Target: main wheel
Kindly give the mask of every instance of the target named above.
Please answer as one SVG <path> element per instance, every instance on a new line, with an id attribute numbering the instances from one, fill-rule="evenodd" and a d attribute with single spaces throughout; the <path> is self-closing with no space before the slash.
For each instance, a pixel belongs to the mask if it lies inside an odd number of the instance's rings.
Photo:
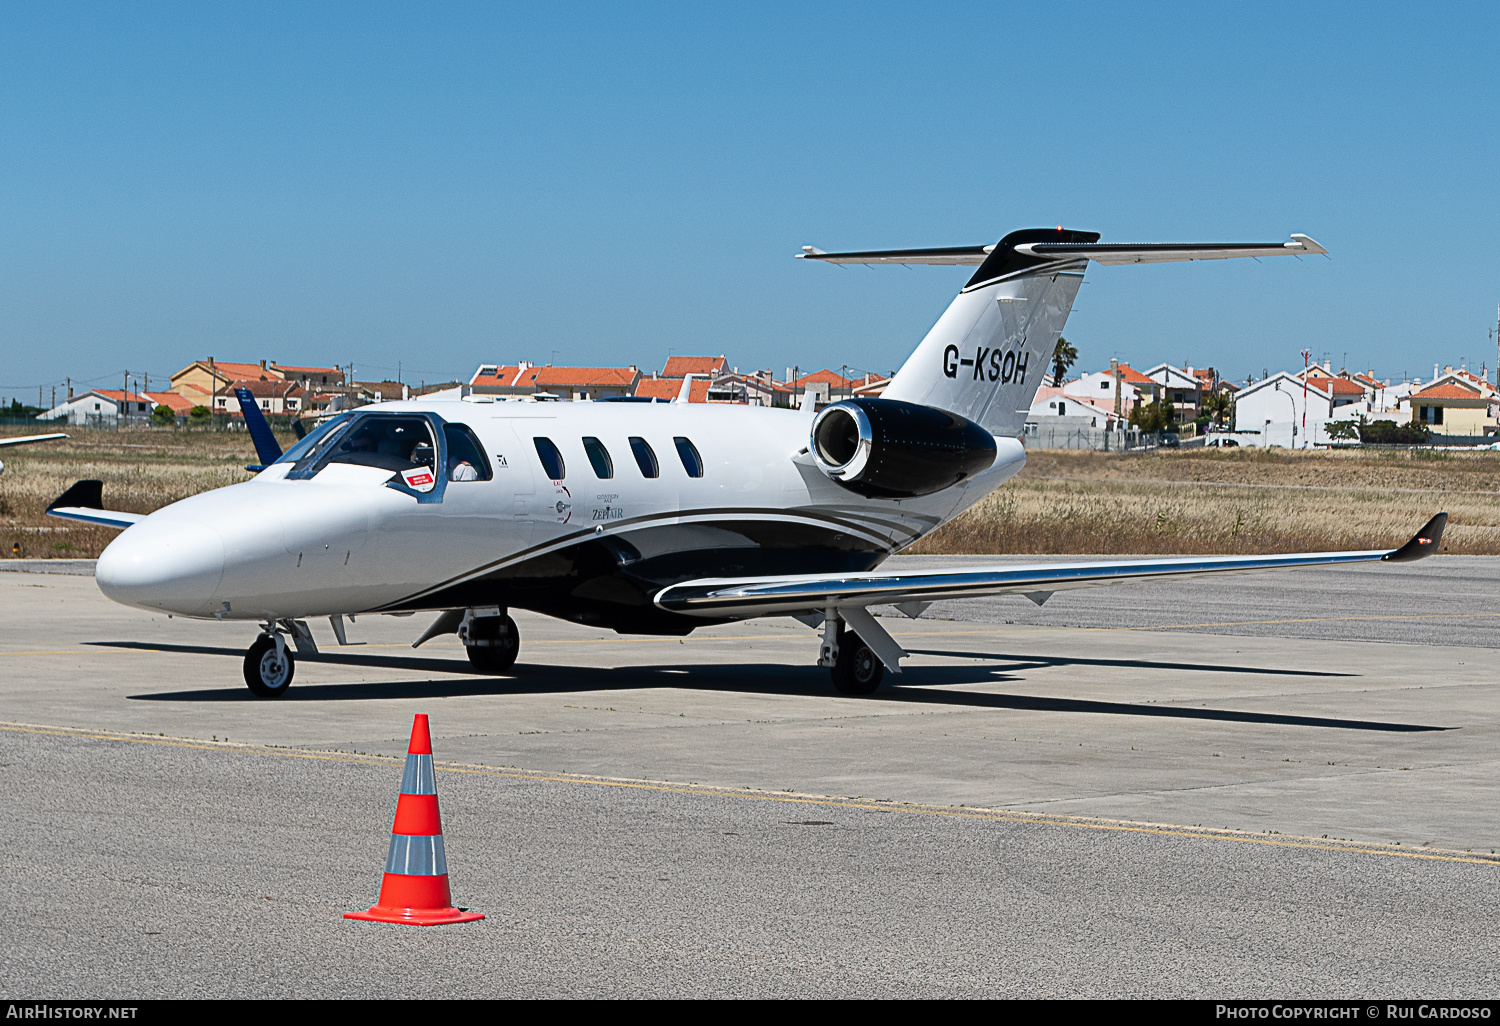
<path id="1" fill-rule="evenodd" d="M 868 695 L 877 690 L 883 677 L 884 666 L 872 650 L 853 631 L 841 631 L 839 639 L 839 653 L 836 664 L 831 670 L 834 685 L 840 693 L 848 695 Z"/>
<path id="2" fill-rule="evenodd" d="M 472 666 L 481 672 L 488 674 L 502 674 L 511 669 L 519 653 L 519 634 L 516 624 L 509 615 L 498 617 L 488 617 L 474 620 L 471 629 L 471 636 L 477 643 L 466 646 L 466 651 Z"/>
<path id="3" fill-rule="evenodd" d="M 283 646 L 280 656 L 274 639 L 268 635 L 261 635 L 249 649 L 244 660 L 244 677 L 251 692 L 260 698 L 272 698 L 284 695 L 292 682 L 295 662 L 291 652 Z"/>

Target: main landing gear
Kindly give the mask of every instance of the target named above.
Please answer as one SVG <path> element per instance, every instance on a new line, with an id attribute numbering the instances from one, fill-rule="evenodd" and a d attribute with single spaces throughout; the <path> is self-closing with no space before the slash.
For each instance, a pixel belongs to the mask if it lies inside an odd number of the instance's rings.
<path id="1" fill-rule="evenodd" d="M 513 618 L 496 608 L 492 609 L 467 610 L 457 632 L 466 649 L 469 660 L 475 669 L 487 674 L 503 674 L 513 666 L 519 651 L 519 633 Z"/>
<path id="2" fill-rule="evenodd" d="M 854 631 L 847 630 L 839 620 L 826 620 L 824 626 L 824 637 L 820 652 L 819 664 L 829 668 L 835 688 L 844 695 L 866 695 L 874 693 L 879 687 L 884 675 L 884 665 L 872 649 Z"/>

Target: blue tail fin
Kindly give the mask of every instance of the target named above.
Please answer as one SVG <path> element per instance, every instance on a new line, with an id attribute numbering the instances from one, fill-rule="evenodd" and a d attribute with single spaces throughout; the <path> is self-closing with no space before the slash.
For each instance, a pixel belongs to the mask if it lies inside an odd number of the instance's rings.
<path id="1" fill-rule="evenodd" d="M 282 451 L 274 436 L 268 423 L 250 391 L 244 388 L 237 388 L 235 393 L 256 451 L 261 467 L 268 466 L 281 457 Z"/>

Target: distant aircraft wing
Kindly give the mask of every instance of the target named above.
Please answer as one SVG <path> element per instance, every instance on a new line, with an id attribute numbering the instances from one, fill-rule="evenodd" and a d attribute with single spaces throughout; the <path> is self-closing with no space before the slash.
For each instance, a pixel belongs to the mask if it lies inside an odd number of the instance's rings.
<path id="1" fill-rule="evenodd" d="M 1254 556 L 1196 557 L 908 571 L 873 571 L 864 573 L 693 580 L 669 586 L 656 593 L 655 604 L 666 611 L 708 618 L 813 613 L 888 604 L 924 604 L 932 601 L 1012 593 L 1023 595 L 1040 604 L 1057 591 L 1187 576 L 1267 571 L 1374 561 L 1410 562 L 1437 552 L 1448 514 L 1438 513 L 1404 545 L 1397 549 Z"/>
<path id="2" fill-rule="evenodd" d="M 1031 256 L 1060 260 L 1082 257 L 1106 265 L 1170 262 L 1289 255 L 1327 254 L 1327 250 L 1305 234 L 1295 233 L 1284 243 L 1055 243 L 1040 242 L 1019 244 L 1015 247 L 1018 252 Z M 996 246 L 980 246 L 829 253 L 807 245 L 796 257 L 838 264 L 917 264 L 977 266 L 982 264 Z"/>
<path id="3" fill-rule="evenodd" d="M 18 436 L 0 439 L 0 447 L 6 447 L 23 445 L 71 437 L 64 433 L 51 433 L 49 434 Z"/>
<path id="4" fill-rule="evenodd" d="M 244 388 L 237 388 L 235 393 L 257 454 L 259 465 L 253 465 L 246 468 L 258 472 L 273 463 L 283 455 L 282 449 L 275 439 L 270 427 L 251 392 Z"/>
<path id="5" fill-rule="evenodd" d="M 71 486 L 47 507 L 46 513 L 51 516 L 122 529 L 127 528 L 143 519 L 146 515 L 104 510 L 102 500 L 102 480 L 80 480 Z"/>

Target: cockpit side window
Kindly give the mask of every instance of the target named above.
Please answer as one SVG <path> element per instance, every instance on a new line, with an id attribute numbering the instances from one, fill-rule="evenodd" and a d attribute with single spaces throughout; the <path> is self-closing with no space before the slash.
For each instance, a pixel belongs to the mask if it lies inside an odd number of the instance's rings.
<path id="1" fill-rule="evenodd" d="M 436 452 L 430 426 L 425 418 L 381 415 L 358 417 L 348 429 L 326 446 L 313 468 L 313 473 L 334 462 L 374 467 L 395 472 L 407 471 L 418 465 L 434 469 Z"/>
<path id="2" fill-rule="evenodd" d="M 464 424 L 450 423 L 444 425 L 444 433 L 447 446 L 447 473 L 450 481 L 465 481 L 488 480 L 492 479 L 492 471 L 483 449 L 471 428 Z"/>

